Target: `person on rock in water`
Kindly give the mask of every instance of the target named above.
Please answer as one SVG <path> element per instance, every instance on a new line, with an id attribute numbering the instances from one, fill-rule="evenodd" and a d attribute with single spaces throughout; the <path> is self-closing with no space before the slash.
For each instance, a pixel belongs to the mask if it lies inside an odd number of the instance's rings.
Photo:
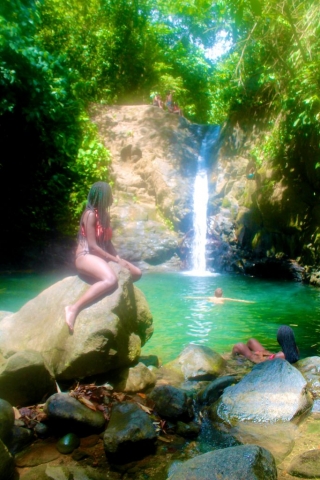
<path id="1" fill-rule="evenodd" d="M 277 340 L 282 349 L 279 353 L 273 354 L 267 350 L 254 338 L 250 339 L 246 344 L 240 343 L 234 345 L 232 352 L 233 355 L 241 355 L 247 358 L 254 363 L 259 363 L 277 358 L 286 359 L 290 363 L 296 363 L 299 359 L 299 351 L 295 341 L 294 332 L 289 326 L 283 325 L 278 329 L 277 336 Z"/>
<path id="2" fill-rule="evenodd" d="M 81 217 L 78 236 L 78 243 L 75 260 L 75 265 L 79 273 L 96 280 L 83 295 L 72 305 L 65 307 L 66 317 L 66 322 L 70 333 L 73 333 L 75 321 L 80 311 L 88 305 L 109 293 L 113 292 L 118 287 L 118 280 L 117 276 L 109 262 L 114 262 L 126 268 L 130 271 L 133 281 L 139 280 L 141 276 L 141 270 L 129 262 L 119 257 L 112 243 L 112 230 L 110 226 L 110 209 L 113 199 L 110 185 L 104 182 L 97 182 L 91 188 L 88 195 L 86 207 Z"/>

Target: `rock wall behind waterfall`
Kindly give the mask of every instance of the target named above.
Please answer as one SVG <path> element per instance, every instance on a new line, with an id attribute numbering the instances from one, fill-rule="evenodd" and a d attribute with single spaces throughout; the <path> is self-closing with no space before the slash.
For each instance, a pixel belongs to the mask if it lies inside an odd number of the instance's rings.
<path id="1" fill-rule="evenodd" d="M 213 244 L 211 255 L 213 266 L 243 273 L 267 277 L 284 278 L 310 281 L 310 273 L 319 261 L 317 250 L 319 215 L 320 211 L 312 181 L 307 172 L 307 159 L 303 159 L 297 164 L 289 164 L 278 158 L 273 158 L 272 153 L 258 165 L 251 154 L 268 133 L 268 123 L 251 115 L 246 116 L 242 113 L 228 121 L 221 131 L 219 155 L 216 167 L 211 172 L 211 196 L 209 210 L 210 239 Z M 317 283 L 313 274 L 310 283 Z"/>
<path id="2" fill-rule="evenodd" d="M 192 194 L 199 147 L 197 138 L 189 128 L 189 123 L 183 118 L 166 112 L 155 106 L 93 106 L 90 118 L 97 124 L 102 141 L 112 154 L 112 170 L 114 201 L 111 213 L 114 230 L 114 243 L 123 257 L 133 261 L 143 261 L 153 264 L 160 264 L 170 259 L 179 249 L 179 242 L 184 232 L 189 229 L 192 221 Z"/>
<path id="3" fill-rule="evenodd" d="M 271 155 L 259 164 L 252 158 L 252 152 L 268 133 L 268 122 L 251 114 L 240 112 L 223 126 L 216 150 L 218 154 L 208 160 L 208 171 L 209 184 L 207 266 L 218 271 L 228 271 L 268 277 L 308 280 L 317 284 L 319 275 L 311 273 L 319 261 L 317 242 L 320 237 L 318 230 L 320 209 L 317 200 L 316 190 L 309 172 L 307 159 L 290 166 Z M 192 227 L 193 191 L 200 145 L 199 129 L 183 118 L 166 112 L 156 107 L 138 106 L 93 106 L 90 117 L 97 125 L 102 140 L 112 154 L 112 173 L 115 202 L 112 208 L 112 222 L 114 229 L 114 242 L 122 256 L 133 261 L 143 261 L 155 265 L 165 263 L 177 253 L 183 261 L 190 253 L 191 237 L 184 238 Z"/>

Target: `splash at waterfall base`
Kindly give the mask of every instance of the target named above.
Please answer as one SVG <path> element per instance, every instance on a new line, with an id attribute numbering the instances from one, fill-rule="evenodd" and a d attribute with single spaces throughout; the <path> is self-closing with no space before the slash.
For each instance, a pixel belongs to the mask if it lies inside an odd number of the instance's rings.
<path id="1" fill-rule="evenodd" d="M 96 124 L 102 141 L 112 154 L 111 172 L 110 177 L 113 182 L 114 202 L 111 221 L 114 229 L 114 242 L 121 256 L 140 265 L 142 269 L 159 268 L 193 270 L 194 232 L 194 190 L 201 147 L 211 127 L 190 124 L 185 118 L 172 115 L 158 108 L 147 105 L 131 106 L 108 106 L 96 105 L 91 108 L 91 120 Z M 241 123 L 235 119 L 222 127 L 216 140 L 206 152 L 205 167 L 208 181 L 207 224 L 205 243 L 205 269 L 211 271 L 237 273 L 264 277 L 289 279 L 317 284 L 320 277 L 317 272 L 318 257 L 316 247 L 317 209 L 308 210 L 306 204 L 298 191 L 289 186 L 285 178 L 277 178 L 278 170 L 263 165 L 259 167 L 251 158 L 250 151 L 263 133 L 254 123 L 253 119 Z M 38 266 L 44 268 L 54 268 L 73 265 L 72 249 L 75 239 L 60 239 L 48 244 L 43 252 L 47 264 Z M 39 258 L 38 251 L 28 253 L 25 267 L 35 267 Z M 300 223 L 308 211 L 308 230 Z M 308 185 L 301 185 L 308 197 Z"/>

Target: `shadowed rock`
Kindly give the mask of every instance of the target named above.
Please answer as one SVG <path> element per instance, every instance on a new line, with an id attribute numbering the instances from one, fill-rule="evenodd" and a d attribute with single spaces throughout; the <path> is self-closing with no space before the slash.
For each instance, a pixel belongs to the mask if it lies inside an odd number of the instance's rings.
<path id="1" fill-rule="evenodd" d="M 155 446 L 156 434 L 154 426 L 150 417 L 136 404 L 125 402 L 115 406 L 112 411 L 111 417 L 107 428 L 104 434 L 104 445 L 106 454 L 111 461 L 115 463 L 124 463 L 141 458 L 153 452 Z"/>

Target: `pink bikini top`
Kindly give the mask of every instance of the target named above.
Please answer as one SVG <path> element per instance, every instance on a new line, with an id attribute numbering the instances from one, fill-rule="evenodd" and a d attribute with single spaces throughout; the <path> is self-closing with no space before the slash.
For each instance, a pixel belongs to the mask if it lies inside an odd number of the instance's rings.
<path id="1" fill-rule="evenodd" d="M 96 223 L 96 238 L 100 240 L 101 241 L 110 241 L 112 238 L 112 229 L 109 225 L 109 227 L 103 227 L 100 222 L 97 209 L 96 211 L 95 209 Z M 81 227 L 81 233 L 83 237 L 86 237 L 86 233 L 83 224 Z"/>

